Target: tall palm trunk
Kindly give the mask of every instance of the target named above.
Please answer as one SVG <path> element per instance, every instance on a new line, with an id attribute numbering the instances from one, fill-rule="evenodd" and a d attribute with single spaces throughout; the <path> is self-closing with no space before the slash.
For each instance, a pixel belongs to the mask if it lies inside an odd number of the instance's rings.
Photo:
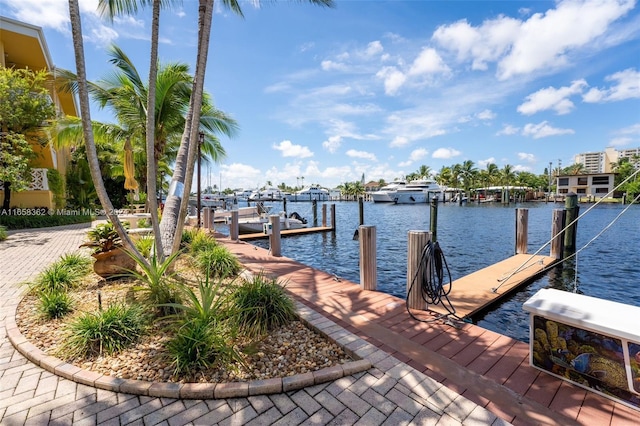
<path id="1" fill-rule="evenodd" d="M 160 227 L 163 248 L 166 253 L 173 253 L 179 249 L 187 211 L 190 191 L 198 148 L 198 134 L 201 112 L 204 82 L 214 4 L 214 0 L 199 0 L 198 50 L 193 88 L 185 123 L 185 127 L 175 164 L 175 168 L 165 206 Z"/>
<path id="2" fill-rule="evenodd" d="M 157 188 L 156 184 L 157 168 L 157 164 L 155 138 L 155 106 L 156 88 L 158 65 L 158 49 L 159 27 L 161 0 L 154 0 L 152 11 L 152 29 L 151 46 L 147 108 L 146 135 L 147 171 L 147 196 L 151 217 L 152 226 L 156 242 L 161 241 L 160 227 L 158 220 L 158 203 L 156 198 Z M 164 252 L 162 244 L 155 244 L 157 256 L 160 262 L 164 261 Z"/>
<path id="3" fill-rule="evenodd" d="M 124 247 L 133 253 L 135 257 L 146 264 L 148 263 L 135 247 L 132 241 L 116 215 L 114 213 L 114 209 L 105 188 L 100 169 L 95 142 L 93 136 L 89 102 L 88 88 L 84 55 L 80 14 L 78 0 L 69 0 L 69 12 L 78 80 L 78 90 L 81 118 L 88 162 L 95 189 L 101 204 L 107 216 L 114 226 L 123 243 Z"/>

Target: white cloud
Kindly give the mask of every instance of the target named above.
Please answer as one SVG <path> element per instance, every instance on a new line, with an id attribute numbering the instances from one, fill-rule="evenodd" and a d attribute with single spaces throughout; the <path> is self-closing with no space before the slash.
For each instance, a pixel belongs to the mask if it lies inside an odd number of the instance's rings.
<path id="1" fill-rule="evenodd" d="M 432 158 L 441 159 L 450 159 L 457 156 L 461 155 L 461 152 L 455 149 L 451 148 L 438 148 L 433 152 L 432 157 Z"/>
<path id="2" fill-rule="evenodd" d="M 440 73 L 445 73 L 450 71 L 450 70 L 435 49 L 431 48 L 424 48 L 415 60 L 409 70 L 409 75 L 416 75 Z"/>
<path id="3" fill-rule="evenodd" d="M 424 158 L 428 155 L 428 151 L 424 148 L 419 148 L 414 150 L 410 153 L 409 157 L 411 161 L 418 161 Z"/>
<path id="4" fill-rule="evenodd" d="M 633 141 L 633 139 L 628 137 L 616 137 L 618 138 L 614 138 L 609 141 L 609 145 L 615 147 L 620 147 L 629 146 Z"/>
<path id="5" fill-rule="evenodd" d="M 627 99 L 640 98 L 640 72 L 634 69 L 630 68 L 605 77 L 605 80 L 615 82 L 612 86 L 607 89 L 601 89 L 593 88 L 583 96 L 583 101 L 589 103 L 619 101 Z"/>
<path id="6" fill-rule="evenodd" d="M 573 1 L 559 1 L 554 9 L 550 9 L 543 13 L 536 13 L 524 21 L 504 16 L 484 21 L 481 25 L 474 27 L 464 19 L 453 24 L 440 26 L 434 33 L 432 39 L 441 46 L 455 53 L 459 61 L 471 61 L 473 70 L 486 70 L 491 62 L 497 62 L 497 75 L 500 80 L 505 80 L 511 77 L 568 65 L 570 61 L 568 56 L 577 49 L 586 48 L 593 44 L 596 39 L 604 34 L 612 23 L 634 8 L 635 0 L 621 0 L 609 1 L 595 0 Z"/>
<path id="7" fill-rule="evenodd" d="M 496 163 L 496 159 L 494 157 L 490 157 L 490 158 L 482 160 L 478 160 L 478 164 L 480 167 L 487 168 L 485 167 L 489 164 L 494 164 Z"/>
<path id="8" fill-rule="evenodd" d="M 495 118 L 496 116 L 496 114 L 490 110 L 489 109 L 485 109 L 476 115 L 477 118 L 481 120 L 491 120 Z"/>
<path id="9" fill-rule="evenodd" d="M 532 163 L 536 162 L 536 158 L 534 154 L 528 153 L 520 152 L 516 154 L 520 160 L 526 161 L 530 163 Z"/>
<path id="10" fill-rule="evenodd" d="M 530 166 L 519 165 L 515 165 L 513 168 L 513 171 L 518 172 L 529 172 L 532 170 Z"/>
<path id="11" fill-rule="evenodd" d="M 321 68 L 325 71 L 345 71 L 349 68 L 344 63 L 336 62 L 329 60 L 323 60 L 321 63 Z"/>
<path id="12" fill-rule="evenodd" d="M 274 144 L 272 147 L 276 150 L 280 151 L 283 157 L 292 157 L 303 158 L 312 157 L 314 154 L 310 151 L 308 147 L 304 147 L 300 145 L 294 145 L 291 141 L 287 140 L 283 140 L 278 144 Z"/>
<path id="13" fill-rule="evenodd" d="M 380 41 L 373 41 L 368 44 L 367 47 L 364 52 L 364 56 L 368 58 L 370 58 L 380 54 L 384 51 L 384 49 Z"/>
<path id="14" fill-rule="evenodd" d="M 401 136 L 396 136 L 392 141 L 389 146 L 392 147 L 402 147 L 408 145 L 410 142 L 408 138 Z"/>
<path id="15" fill-rule="evenodd" d="M 520 130 L 520 128 L 507 124 L 505 124 L 501 130 L 496 133 L 497 136 L 507 135 L 506 136 L 517 134 Z"/>
<path id="16" fill-rule="evenodd" d="M 346 155 L 353 158 L 357 158 L 364 159 L 372 161 L 377 161 L 377 159 L 375 155 L 371 153 L 363 151 L 359 151 L 352 149 L 346 151 Z"/>
<path id="17" fill-rule="evenodd" d="M 335 153 L 341 145 L 342 144 L 342 140 L 341 136 L 332 136 L 327 139 L 328 140 L 323 141 L 322 145 L 325 149 L 331 153 Z"/>
<path id="18" fill-rule="evenodd" d="M 568 98 L 573 95 L 582 94 L 583 90 L 588 86 L 584 79 L 580 79 L 572 82 L 570 86 L 558 88 L 549 87 L 538 91 L 527 96 L 526 101 L 517 107 L 517 111 L 524 115 L 532 115 L 538 112 L 546 110 L 553 110 L 559 115 L 565 115 L 575 108 L 573 102 Z"/>
<path id="19" fill-rule="evenodd" d="M 376 77 L 381 78 L 384 82 L 385 93 L 388 95 L 395 95 L 400 88 L 406 81 L 406 75 L 393 66 L 387 66 L 389 67 L 384 67 L 376 73 Z"/>
<path id="20" fill-rule="evenodd" d="M 575 134 L 574 130 L 568 129 L 553 128 L 546 120 L 538 124 L 526 124 L 521 134 L 525 136 L 530 136 L 536 139 L 552 136 L 567 134 Z"/>

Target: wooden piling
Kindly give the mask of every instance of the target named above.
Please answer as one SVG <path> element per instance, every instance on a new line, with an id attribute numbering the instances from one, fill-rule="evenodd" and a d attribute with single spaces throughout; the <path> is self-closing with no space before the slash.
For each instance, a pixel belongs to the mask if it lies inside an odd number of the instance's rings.
<path id="1" fill-rule="evenodd" d="M 515 254 L 526 254 L 528 250 L 528 209 L 524 208 L 516 208 L 516 235 Z"/>
<path id="2" fill-rule="evenodd" d="M 358 201 L 359 203 L 359 224 L 362 225 L 364 224 L 364 202 L 363 197 L 359 197 Z"/>
<path id="3" fill-rule="evenodd" d="M 359 228 L 359 236 L 360 254 L 359 258 L 360 270 L 360 284 L 364 290 L 377 290 L 377 265 L 376 242 L 376 230 L 375 226 L 368 225 L 370 226 L 361 225 Z"/>
<path id="4" fill-rule="evenodd" d="M 562 230 L 563 230 L 565 219 L 565 210 L 561 209 L 553 209 L 552 223 L 551 238 L 550 257 L 558 260 L 562 259 L 563 253 L 563 249 L 564 239 Z"/>
<path id="5" fill-rule="evenodd" d="M 316 227 L 318 222 L 317 202 L 317 200 L 313 200 L 312 202 L 313 220 L 313 226 Z"/>
<path id="6" fill-rule="evenodd" d="M 279 215 L 269 215 L 269 223 L 271 224 L 272 232 L 269 238 L 271 255 L 275 257 L 281 257 L 281 246 L 280 223 L 280 219 Z"/>
<path id="7" fill-rule="evenodd" d="M 573 193 L 569 193 L 566 197 L 565 202 L 565 211 L 566 211 L 564 227 L 565 228 L 564 235 L 564 246 L 563 251 L 565 257 L 574 253 L 576 249 L 576 241 L 577 221 L 575 221 L 578 216 L 579 210 L 577 199 L 577 194 Z"/>
<path id="8" fill-rule="evenodd" d="M 239 238 L 239 214 L 237 210 L 233 210 L 232 212 L 231 210 L 231 222 L 229 225 L 229 231 L 230 239 L 236 242 Z"/>
<path id="9" fill-rule="evenodd" d="M 204 228 L 208 230 L 211 229 L 213 220 L 212 219 L 212 209 L 209 207 L 205 207 L 203 210 L 203 224 Z"/>
<path id="10" fill-rule="evenodd" d="M 332 204 L 331 207 L 331 227 L 335 232 L 336 228 L 336 208 L 335 204 Z"/>
<path id="11" fill-rule="evenodd" d="M 431 201 L 430 208 L 430 226 L 431 238 L 433 242 L 437 241 L 437 223 L 438 201 L 438 197 L 434 196 Z"/>
<path id="12" fill-rule="evenodd" d="M 422 296 L 420 278 L 424 272 L 424 265 L 422 261 L 422 254 L 425 247 L 432 237 L 430 232 L 426 231 L 412 230 L 408 232 L 407 278 L 406 294 L 408 307 L 411 309 L 425 310 L 427 307 L 426 303 Z"/>
<path id="13" fill-rule="evenodd" d="M 323 204 L 322 207 L 322 227 L 326 227 L 327 225 L 327 211 L 326 204 Z"/>

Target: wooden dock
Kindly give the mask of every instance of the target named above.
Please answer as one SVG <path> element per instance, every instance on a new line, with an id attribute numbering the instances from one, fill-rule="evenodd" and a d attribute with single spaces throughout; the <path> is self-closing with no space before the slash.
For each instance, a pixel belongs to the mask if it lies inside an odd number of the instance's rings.
<path id="1" fill-rule="evenodd" d="M 545 268 L 556 263 L 557 259 L 548 256 L 523 254 L 517 254 L 509 258 L 463 277 L 453 281 L 451 291 L 448 297 L 459 318 L 468 318 L 510 293 L 522 285 L 530 281 L 541 273 Z M 444 306 L 429 304 L 428 309 L 432 311 L 444 314 L 448 313 Z"/>
<path id="2" fill-rule="evenodd" d="M 322 226 L 318 227 L 310 227 L 295 229 L 285 229 L 280 231 L 281 237 L 305 234 L 322 232 L 326 232 L 334 230 L 334 228 L 327 226 Z M 244 240 L 242 241 L 268 238 L 270 236 L 261 232 L 260 233 L 242 234 L 239 235 L 239 240 Z"/>

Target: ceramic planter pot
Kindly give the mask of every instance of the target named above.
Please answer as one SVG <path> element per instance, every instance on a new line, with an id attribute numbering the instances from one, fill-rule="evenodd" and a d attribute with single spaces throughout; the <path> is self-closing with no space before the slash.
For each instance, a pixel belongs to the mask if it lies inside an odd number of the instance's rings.
<path id="1" fill-rule="evenodd" d="M 116 248 L 109 251 L 91 254 L 95 260 L 93 267 L 96 274 L 104 278 L 109 278 L 115 275 L 126 273 L 129 270 L 135 269 L 136 263 L 122 248 Z"/>

